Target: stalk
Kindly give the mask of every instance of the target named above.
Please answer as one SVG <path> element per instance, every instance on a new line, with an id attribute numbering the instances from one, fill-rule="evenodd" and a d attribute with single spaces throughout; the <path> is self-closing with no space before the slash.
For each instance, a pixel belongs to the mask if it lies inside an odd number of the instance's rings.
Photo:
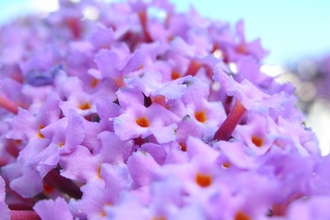
<path id="1" fill-rule="evenodd" d="M 230 138 L 232 133 L 242 117 L 245 114 L 246 110 L 245 108 L 239 100 L 236 100 L 235 104 L 233 108 L 223 123 L 220 127 L 216 132 L 214 136 L 213 140 L 226 140 L 226 141 Z"/>

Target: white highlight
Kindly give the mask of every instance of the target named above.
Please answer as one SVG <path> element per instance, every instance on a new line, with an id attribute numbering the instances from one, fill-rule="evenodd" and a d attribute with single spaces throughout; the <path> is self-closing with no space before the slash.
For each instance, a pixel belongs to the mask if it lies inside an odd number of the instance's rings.
<path id="1" fill-rule="evenodd" d="M 263 65 L 260 67 L 260 71 L 264 73 L 269 76 L 274 77 L 276 77 L 280 75 L 285 72 L 286 72 L 286 70 L 280 66 L 276 65 Z"/>
<path id="2" fill-rule="evenodd" d="M 223 52 L 220 50 L 218 49 L 213 52 L 214 57 L 219 58 L 223 57 Z"/>
<path id="3" fill-rule="evenodd" d="M 85 8 L 84 7 L 83 14 L 85 19 L 93 20 L 97 20 L 99 16 L 99 12 L 97 8 L 90 6 Z"/>
<path id="4" fill-rule="evenodd" d="M 28 7 L 30 6 L 33 11 L 37 11 L 46 12 L 51 12 L 55 11 L 59 9 L 59 4 L 57 0 L 46 0 L 48 1 L 42 0 L 32 0 L 28 2 Z"/>
<path id="5" fill-rule="evenodd" d="M 231 70 L 233 74 L 237 74 L 238 70 L 237 69 L 237 65 L 235 63 L 231 62 L 227 64 L 229 65 L 228 66 L 230 70 Z"/>

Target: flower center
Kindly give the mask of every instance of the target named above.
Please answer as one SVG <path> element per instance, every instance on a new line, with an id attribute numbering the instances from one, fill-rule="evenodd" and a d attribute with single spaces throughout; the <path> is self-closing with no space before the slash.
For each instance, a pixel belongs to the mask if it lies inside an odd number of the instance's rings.
<path id="1" fill-rule="evenodd" d="M 41 134 L 40 130 L 44 128 L 45 126 L 40 125 L 39 128 L 37 135 L 39 138 L 45 138 L 43 134 Z"/>
<path id="2" fill-rule="evenodd" d="M 195 180 L 198 185 L 202 187 L 207 187 L 211 185 L 212 183 L 212 177 L 210 175 L 206 175 L 198 173 L 197 174 Z"/>
<path id="3" fill-rule="evenodd" d="M 150 125 L 150 124 L 147 118 L 146 117 L 142 117 L 137 119 L 136 118 L 136 123 L 141 127 L 149 127 Z"/>
<path id="4" fill-rule="evenodd" d="M 179 144 L 181 148 L 181 151 L 185 152 L 187 149 L 186 145 L 184 143 L 180 142 Z"/>
<path id="5" fill-rule="evenodd" d="M 89 102 L 87 102 L 78 106 L 81 110 L 87 110 L 91 108 L 91 104 L 90 106 Z"/>
<path id="6" fill-rule="evenodd" d="M 160 217 L 153 217 L 152 220 L 166 220 L 166 217 L 162 216 Z"/>
<path id="7" fill-rule="evenodd" d="M 180 78 L 181 76 L 178 72 L 174 71 L 172 71 L 171 75 L 171 79 L 174 80 Z"/>
<path id="8" fill-rule="evenodd" d="M 226 162 L 222 164 L 224 168 L 228 168 L 232 165 L 228 162 Z"/>
<path id="9" fill-rule="evenodd" d="M 99 80 L 95 78 L 94 77 L 90 85 L 92 88 L 95 88 L 99 82 Z"/>
<path id="10" fill-rule="evenodd" d="M 263 139 L 253 135 L 252 138 L 252 140 L 253 144 L 254 144 L 258 147 L 262 147 L 263 145 Z"/>
<path id="11" fill-rule="evenodd" d="M 205 111 L 202 110 L 202 111 L 195 112 L 195 117 L 197 121 L 198 119 L 198 121 L 203 123 L 207 120 L 206 117 Z"/>
<path id="12" fill-rule="evenodd" d="M 242 212 L 240 211 L 238 212 L 237 212 L 235 216 L 235 220 L 250 220 L 250 218 Z"/>

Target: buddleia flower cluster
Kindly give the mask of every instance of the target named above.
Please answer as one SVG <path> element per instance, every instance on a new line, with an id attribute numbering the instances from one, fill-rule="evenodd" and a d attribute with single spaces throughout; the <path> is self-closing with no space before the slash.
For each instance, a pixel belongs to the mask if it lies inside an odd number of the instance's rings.
<path id="1" fill-rule="evenodd" d="M 0 219 L 43 219 L 47 220 L 88 219 L 133 219 L 137 220 L 208 219 L 238 220 L 267 219 L 330 219 L 330 199 L 329 156 L 322 157 L 314 133 L 304 125 L 304 117 L 295 107 L 294 87 L 289 83 L 279 84 L 276 79 L 260 71 L 262 60 L 268 53 L 261 45 L 259 39 L 247 42 L 244 32 L 244 21 L 238 21 L 235 27 L 226 22 L 204 18 L 193 8 L 183 13 L 176 12 L 172 4 L 164 0 L 145 1 L 140 0 L 109 3 L 91 0 L 72 1 L 61 0 L 59 10 L 41 18 L 36 15 L 26 16 L 3 26 L 0 31 L 0 107 L 0 163 L 1 167 L 0 190 Z M 226 8 L 219 5 L 219 14 Z"/>

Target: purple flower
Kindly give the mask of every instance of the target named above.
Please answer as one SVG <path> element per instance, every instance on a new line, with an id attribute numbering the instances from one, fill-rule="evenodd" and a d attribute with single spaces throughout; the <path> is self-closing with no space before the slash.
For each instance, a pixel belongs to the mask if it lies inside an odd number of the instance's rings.
<path id="1" fill-rule="evenodd" d="M 34 209 L 39 216 L 43 219 L 59 219 L 64 220 L 73 218 L 67 205 L 67 204 L 63 198 L 58 198 L 55 200 L 47 200 L 39 201 L 34 207 Z"/>
<path id="2" fill-rule="evenodd" d="M 131 94 L 135 91 L 124 89 L 118 90 L 118 95 L 119 101 L 122 107 L 125 108 L 124 112 L 119 116 L 114 119 L 114 131 L 122 140 L 126 140 L 140 137 L 144 139 L 151 135 L 153 135 L 159 143 L 164 143 L 175 140 L 175 130 L 177 127 L 176 122 L 178 121 L 178 117 L 171 112 L 165 108 L 155 103 L 150 106 L 146 108 L 141 102 L 143 97 L 137 93 L 136 95 Z M 130 124 L 130 127 L 125 125 Z M 125 103 L 121 102 L 124 101 Z"/>
<path id="3" fill-rule="evenodd" d="M 94 178 L 98 177 L 103 163 L 107 163 L 116 165 L 123 164 L 127 159 L 131 152 L 132 147 L 132 143 L 129 141 L 121 141 L 115 134 L 105 131 L 97 135 L 99 148 L 92 153 L 86 147 L 79 145 L 74 149 L 72 153 L 63 155 L 59 162 L 63 168 L 61 174 L 66 177 L 72 179 L 77 180 L 84 183 Z"/>
<path id="4" fill-rule="evenodd" d="M 0 177 L 0 215 L 1 219 L 10 219 L 10 211 L 7 204 L 5 202 L 6 191 L 5 190 L 5 182 L 1 176 Z"/>
<path id="5" fill-rule="evenodd" d="M 103 48 L 109 48 L 113 42 L 114 41 L 116 40 L 115 34 L 112 28 L 108 28 L 101 24 L 98 24 L 95 31 L 92 33 L 91 33 L 89 40 L 93 46 L 96 50 L 99 49 L 99 50 Z"/>
<path id="6" fill-rule="evenodd" d="M 257 155 L 261 155 L 268 151 L 271 147 L 275 146 L 274 142 L 281 137 L 279 130 L 280 129 L 277 125 L 273 120 L 273 119 L 268 116 L 263 116 L 259 114 L 252 113 L 248 115 L 248 118 L 246 124 L 237 126 L 232 135 L 235 139 L 244 141 L 244 144 L 251 150 L 252 154 Z"/>
<path id="7" fill-rule="evenodd" d="M 287 216 L 292 219 L 307 219 L 305 220 L 312 219 L 325 219 L 329 218 L 330 214 L 330 213 L 325 204 L 328 204 L 329 200 L 329 196 L 323 195 L 321 196 L 316 196 L 311 198 L 305 199 L 301 199 L 291 204 L 288 211 L 288 215 Z"/>

